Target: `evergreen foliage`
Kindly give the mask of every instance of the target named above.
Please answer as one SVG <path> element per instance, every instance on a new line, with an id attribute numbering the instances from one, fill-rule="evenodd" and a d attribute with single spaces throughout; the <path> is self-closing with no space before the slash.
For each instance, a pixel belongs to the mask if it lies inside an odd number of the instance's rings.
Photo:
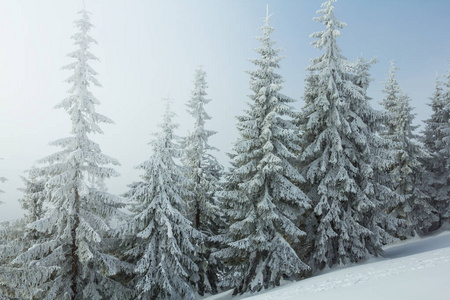
<path id="1" fill-rule="evenodd" d="M 109 220 L 123 215 L 118 209 L 124 206 L 120 198 L 102 191 L 88 184 L 88 177 L 107 178 L 118 175 L 108 164 L 118 165 L 117 160 L 103 154 L 98 144 L 89 139 L 88 134 L 102 133 L 98 123 L 113 123 L 109 118 L 95 112 L 95 107 L 99 102 L 88 89 L 91 84 L 101 86 L 95 78 L 96 72 L 89 66 L 88 61 L 97 59 L 89 50 L 90 44 L 96 41 L 87 34 L 92 27 L 88 13 L 84 10 L 79 12 L 81 18 L 74 23 L 80 31 L 71 37 L 78 49 L 68 55 L 76 61 L 63 68 L 74 72 L 66 81 L 72 85 L 69 91 L 69 96 L 56 106 L 65 110 L 69 115 L 72 122 L 71 136 L 50 143 L 63 149 L 43 159 L 39 171 L 47 179 L 45 183 L 46 205 L 48 210 L 43 217 L 27 225 L 28 229 L 33 230 L 45 236 L 16 258 L 12 262 L 27 270 L 18 276 L 12 276 L 8 284 L 24 289 L 28 299 L 126 299 L 129 291 L 109 277 L 126 268 L 126 264 L 101 250 L 109 244 L 105 234 L 110 230 Z"/>
<path id="2" fill-rule="evenodd" d="M 227 181 L 226 188 L 221 194 L 231 223 L 228 232 L 217 238 L 226 246 L 214 254 L 233 267 L 225 283 L 233 283 L 235 287 L 234 293 L 254 292 L 280 285 L 281 279 L 293 279 L 309 269 L 300 259 L 291 245 L 298 242 L 304 234 L 297 226 L 297 222 L 303 211 L 309 207 L 309 200 L 296 185 L 304 180 L 292 163 L 299 150 L 297 129 L 291 120 L 294 115 L 293 108 L 289 105 L 293 100 L 281 95 L 282 77 L 274 71 L 279 68 L 280 55 L 278 56 L 279 49 L 274 49 L 270 35 L 274 29 L 269 25 L 269 15 L 267 15 L 262 31 L 262 36 L 257 38 L 261 45 L 256 50 L 260 57 L 252 60 L 257 69 L 249 72 L 250 76 L 251 101 L 245 115 L 238 118 L 239 140 L 235 143 L 230 170 L 226 177 Z"/>
<path id="3" fill-rule="evenodd" d="M 130 236 L 129 247 L 125 254 L 135 265 L 134 271 L 135 275 L 131 283 L 138 294 L 137 299 L 197 299 L 193 285 L 197 280 L 198 267 L 194 261 L 194 257 L 198 250 L 191 240 L 199 238 L 199 234 L 186 217 L 187 211 L 186 199 L 191 193 L 185 188 L 190 184 L 183 175 L 181 167 L 176 164 L 174 159 L 179 158 L 179 150 L 173 140 L 173 133 L 175 126 L 172 120 L 174 115 L 170 110 L 168 102 L 163 122 L 160 126 L 161 130 L 151 144 L 153 152 L 150 158 L 137 167 L 145 172 L 141 182 L 136 182 L 130 185 L 130 189 L 125 196 L 133 203 L 130 209 L 133 214 L 131 219 L 122 230 L 124 234 Z"/>
<path id="4" fill-rule="evenodd" d="M 353 108 L 361 113 L 358 115 L 371 131 L 367 138 L 368 146 L 372 155 L 371 163 L 373 174 L 371 181 L 374 191 L 375 199 L 372 200 L 377 203 L 372 216 L 378 216 L 376 223 L 381 227 L 381 231 L 376 227 L 372 228 L 373 235 L 372 239 L 387 244 L 396 241 L 395 234 L 400 227 L 404 226 L 404 222 L 386 212 L 387 208 L 402 201 L 402 197 L 395 192 L 391 187 L 392 183 L 395 179 L 394 175 L 390 171 L 392 167 L 396 162 L 395 158 L 398 153 L 395 142 L 389 139 L 382 137 L 379 133 L 385 130 L 384 122 L 389 118 L 388 114 L 384 111 L 378 111 L 371 109 L 368 101 L 373 100 L 367 94 L 367 90 L 371 81 L 369 70 L 371 65 L 377 61 L 373 59 L 368 62 L 362 57 L 359 57 L 355 63 L 351 66 L 353 82 L 362 89 L 365 99 Z"/>
<path id="5" fill-rule="evenodd" d="M 44 158 L 23 177 L 23 197 L 18 200 L 26 215 L 19 219 L 0 223 L 0 298 L 44 300 L 119 299 L 195 300 L 200 296 L 217 293 L 222 288 L 234 288 L 233 295 L 251 293 L 279 286 L 283 281 L 303 278 L 319 270 L 339 264 L 354 263 L 383 253 L 382 246 L 395 240 L 429 232 L 450 221 L 450 71 L 444 82 L 438 77 L 430 105 L 433 111 L 420 138 L 415 132 L 414 116 L 409 97 L 403 93 L 397 80 L 393 61 L 384 87 L 383 112 L 372 109 L 367 91 L 371 81 L 369 70 L 375 60 L 366 61 L 362 56 L 352 63 L 342 55 L 336 41 L 345 25 L 334 16 L 334 0 L 325 0 L 314 19 L 325 26 L 324 30 L 312 34 L 313 44 L 322 54 L 311 60 L 304 93 L 304 106 L 299 114 L 293 110 L 294 100 L 282 94 L 283 78 L 277 72 L 282 58 L 271 37 L 273 32 L 268 11 L 259 37 L 258 58 L 251 60 L 256 70 L 249 71 L 251 95 L 247 110 L 237 120 L 238 138 L 234 145 L 229 169 L 226 173 L 213 154 L 217 149 L 208 142 L 216 132 L 206 129 L 206 124 L 211 118 L 204 107 L 208 104 L 206 74 L 201 67 L 195 71 L 193 89 L 186 109 L 194 120 L 193 130 L 180 143 L 174 133 L 177 126 L 168 100 L 159 131 L 151 142 L 151 156 L 136 167 L 143 172 L 139 181 L 131 183 L 124 196 L 129 202 L 129 215 L 121 211 L 127 205 L 122 197 L 108 193 L 105 180 L 119 175 L 114 168 L 119 162 L 103 153 L 91 135 L 102 134 L 101 123 L 112 124 L 112 120 L 96 112 L 99 102 L 90 91 L 91 86 L 101 87 L 89 62 L 99 60 L 90 51 L 90 46 L 97 42 L 88 34 L 93 26 L 86 10 L 79 11 L 81 18 L 74 22 L 78 32 L 72 36 L 76 49 L 68 55 L 74 61 L 62 69 L 70 71 L 68 96 L 56 106 L 68 113 L 71 123 L 70 136 L 51 142 L 61 150 Z M 0 176 L 0 184 L 7 180 Z"/>
<path id="6" fill-rule="evenodd" d="M 224 227 L 224 219 L 220 204 L 215 194 L 220 190 L 220 179 L 222 174 L 223 168 L 210 152 L 218 150 L 209 144 L 208 139 L 217 132 L 205 129 L 205 122 L 212 118 L 205 112 L 205 107 L 211 100 L 205 98 L 207 85 L 205 78 L 206 74 L 200 67 L 195 71 L 194 88 L 191 94 L 191 98 L 187 105 L 189 114 L 193 117 L 195 121 L 193 130 L 184 141 L 184 149 L 183 164 L 185 168 L 186 177 L 189 178 L 192 184 L 189 188 L 192 193 L 188 200 L 190 221 L 192 221 L 194 228 L 198 230 L 201 234 L 200 238 L 195 242 L 200 249 L 198 254 L 199 278 L 197 291 L 200 295 L 217 292 L 218 274 L 223 268 L 218 260 L 213 258 L 210 254 L 217 247 L 211 239 L 211 238 L 219 233 Z"/>
<path id="7" fill-rule="evenodd" d="M 29 224 L 38 220 L 44 216 L 44 209 L 43 205 L 45 198 L 45 180 L 39 176 L 39 169 L 33 168 L 28 171 L 28 178 L 22 177 L 25 187 L 21 190 L 24 194 L 23 198 L 19 200 L 22 208 L 26 213 L 24 217 L 17 220 L 10 221 L 4 223 L 0 232 L 0 239 L 4 241 L 0 248 L 0 263 L 3 267 L 0 273 L 0 291 L 2 295 L 7 295 L 14 298 L 28 298 L 27 290 L 23 284 L 18 287 L 16 282 L 11 283 L 10 277 L 20 278 L 23 274 L 27 273 L 27 269 L 22 267 L 14 262 L 17 257 L 25 252 L 36 243 L 46 238 L 46 234 L 42 234 L 35 230 L 25 227 Z"/>
<path id="8" fill-rule="evenodd" d="M 322 23 L 327 27 L 324 31 L 314 33 L 310 36 L 318 39 L 311 44 L 325 52 L 312 61 L 305 91 L 305 105 L 299 117 L 300 128 L 302 133 L 301 140 L 302 152 L 300 156 L 300 169 L 306 180 L 302 187 L 312 201 L 313 209 L 304 221 L 308 239 L 310 266 L 315 270 L 338 264 L 361 261 L 369 255 L 380 255 L 383 240 L 389 237 L 384 228 L 387 221 L 382 211 L 383 203 L 376 197 L 375 188 L 389 192 L 376 177 L 376 168 L 375 161 L 385 155 L 376 146 L 387 142 L 378 139 L 374 124 L 381 116 L 369 106 L 366 90 L 369 82 L 368 71 L 369 64 L 363 61 L 353 64 L 343 57 L 337 44 L 336 40 L 345 24 L 335 19 L 333 3 L 337 0 L 327 0 L 322 6 L 315 20 Z"/>
<path id="9" fill-rule="evenodd" d="M 439 227 L 443 221 L 449 220 L 450 216 L 450 121 L 450 73 L 447 75 L 448 81 L 445 86 L 437 77 L 435 91 L 431 99 L 430 105 L 432 109 L 432 114 L 429 119 L 425 121 L 426 124 L 424 132 L 424 143 L 427 149 L 430 153 L 430 157 L 426 161 L 426 168 L 431 173 L 428 178 L 428 182 L 431 188 L 432 193 L 432 205 L 436 208 L 439 218 Z"/>
<path id="10" fill-rule="evenodd" d="M 408 96 L 403 94 L 396 79 L 396 68 L 392 60 L 389 76 L 386 82 L 384 92 L 386 95 L 382 102 L 383 105 L 390 115 L 385 122 L 386 129 L 380 134 L 395 143 L 396 154 L 394 163 L 390 171 L 394 179 L 392 187 L 401 198 L 400 203 L 393 203 L 388 209 L 392 216 L 399 218 L 405 221 L 406 231 L 402 232 L 398 230 L 397 234 L 401 237 L 414 235 L 415 232 L 419 233 L 426 232 L 437 219 L 434 208 L 429 204 L 430 200 L 429 195 L 426 191 L 426 179 L 428 175 L 425 171 L 421 161 L 428 155 L 422 145 L 418 141 L 419 137 L 412 132 L 418 127 L 412 124 L 414 116 L 412 112 L 412 108 L 409 104 L 410 100 Z"/>

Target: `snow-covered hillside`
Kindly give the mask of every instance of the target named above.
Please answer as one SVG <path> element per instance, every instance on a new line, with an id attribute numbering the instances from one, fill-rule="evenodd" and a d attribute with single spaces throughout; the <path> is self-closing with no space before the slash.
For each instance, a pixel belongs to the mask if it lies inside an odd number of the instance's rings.
<path id="1" fill-rule="evenodd" d="M 386 300 L 424 300 L 428 299 L 439 300 L 450 300 L 450 231 L 446 231 L 437 235 L 421 239 L 414 239 L 386 247 L 386 257 L 373 259 L 365 263 L 343 268 L 335 268 L 312 278 L 293 283 L 255 295 L 246 295 L 238 297 L 231 297 L 231 291 L 226 292 L 219 295 L 204 298 L 204 300 L 226 300 L 230 299 L 269 300 L 326 300 L 330 299 L 361 300 L 381 299 Z"/>

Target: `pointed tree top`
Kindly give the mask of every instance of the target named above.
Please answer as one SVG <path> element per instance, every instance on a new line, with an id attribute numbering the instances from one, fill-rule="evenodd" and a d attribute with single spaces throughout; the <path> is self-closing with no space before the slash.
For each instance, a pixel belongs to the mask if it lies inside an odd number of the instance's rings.
<path id="1" fill-rule="evenodd" d="M 170 107 L 170 103 L 171 105 L 174 101 L 174 99 L 170 98 L 170 92 L 168 92 L 166 97 L 165 98 L 161 98 L 161 99 L 165 104 L 166 102 L 166 106 Z"/>
<path id="2" fill-rule="evenodd" d="M 196 70 L 199 71 L 205 71 L 203 69 L 203 65 L 202 64 L 198 64 Z"/>
<path id="3" fill-rule="evenodd" d="M 390 60 L 389 63 L 390 61 L 390 66 L 389 73 L 391 77 L 395 77 L 396 73 L 396 72 L 399 68 L 396 66 L 395 61 L 396 60 Z"/>
<path id="4" fill-rule="evenodd" d="M 268 23 L 269 23 L 269 21 L 270 17 L 274 14 L 269 14 L 269 7 L 267 3 L 266 6 L 266 15 L 265 22 Z"/>
<path id="5" fill-rule="evenodd" d="M 166 98 L 162 98 L 162 100 L 166 105 L 164 115 L 164 120 L 170 119 L 175 115 L 171 110 L 171 104 L 174 103 L 174 99 L 170 98 L 169 93 L 168 94 Z"/>

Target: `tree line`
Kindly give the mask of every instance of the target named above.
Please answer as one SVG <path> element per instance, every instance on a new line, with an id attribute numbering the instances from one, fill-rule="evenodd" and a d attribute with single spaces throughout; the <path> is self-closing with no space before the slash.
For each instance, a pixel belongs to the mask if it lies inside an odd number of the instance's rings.
<path id="1" fill-rule="evenodd" d="M 323 24 L 324 30 L 312 34 L 314 47 L 322 51 L 319 56 L 311 60 L 304 93 L 304 105 L 298 113 L 293 105 L 295 100 L 281 93 L 283 78 L 277 72 L 281 58 L 273 40 L 269 14 L 265 17 L 253 70 L 249 72 L 251 93 L 247 109 L 237 119 L 238 138 L 229 157 L 231 167 L 226 171 L 216 159 L 209 138 L 216 133 L 207 129 L 207 75 L 200 67 L 195 71 L 193 89 L 186 107 L 194 122 L 192 130 L 186 137 L 178 138 L 173 134 L 176 126 L 169 98 L 158 131 L 151 142 L 151 156 L 137 167 L 143 172 L 139 181 L 130 183 L 124 195 L 113 195 L 107 191 L 105 180 L 119 174 L 113 169 L 119 162 L 103 153 L 90 136 L 102 132 L 100 124 L 114 122 L 95 111 L 99 102 L 89 90 L 90 85 L 100 85 L 89 62 L 97 59 L 90 51 L 90 45 L 96 41 L 88 34 L 92 26 L 87 10 L 80 10 L 81 18 L 75 22 L 78 32 L 72 36 L 76 50 L 68 55 L 75 61 L 63 68 L 71 71 L 69 95 L 56 106 L 68 112 L 72 124 L 70 136 L 51 142 L 60 150 L 40 160 L 23 178 L 23 197 L 19 200 L 26 213 L 22 219 L 3 223 L 0 229 L 0 296 L 22 299 L 190 299 L 232 288 L 235 294 L 259 291 L 281 285 L 282 280 L 297 280 L 314 275 L 317 271 L 336 265 L 358 262 L 383 254 L 382 246 L 397 240 L 434 231 L 450 218 L 450 76 L 437 78 L 435 90 L 430 99 L 432 114 L 421 133 L 417 135 L 409 96 L 402 91 L 396 77 L 396 65 L 392 62 L 383 92 L 383 111 L 373 110 L 367 90 L 371 80 L 369 70 L 374 60 L 359 58 L 353 62 L 346 59 L 337 45 L 337 39 L 345 25 L 334 17 L 334 0 L 326 0 L 314 19 Z"/>

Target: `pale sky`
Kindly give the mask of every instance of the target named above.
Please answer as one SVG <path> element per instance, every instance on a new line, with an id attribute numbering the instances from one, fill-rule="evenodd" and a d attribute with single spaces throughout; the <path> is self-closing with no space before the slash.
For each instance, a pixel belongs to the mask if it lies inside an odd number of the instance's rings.
<path id="1" fill-rule="evenodd" d="M 284 51 L 279 72 L 285 79 L 283 93 L 297 99 L 296 109 L 301 110 L 304 81 L 311 58 L 318 56 L 322 53 L 311 46 L 310 34 L 324 27 L 312 20 L 324 0 L 144 0 L 84 0 L 95 28 L 90 33 L 99 42 L 90 49 L 101 60 L 90 65 L 100 73 L 97 77 L 104 87 L 90 89 L 102 103 L 96 110 L 115 121 L 116 125 L 103 125 L 104 135 L 90 137 L 99 143 L 104 153 L 118 159 L 122 165 L 116 169 L 122 176 L 107 182 L 112 193 L 121 194 L 126 191 L 126 185 L 139 179 L 140 172 L 132 168 L 150 157 L 149 143 L 164 110 L 160 99 L 169 96 L 174 100 L 174 109 L 178 116 L 176 120 L 181 125 L 177 133 L 184 136 L 192 125 L 192 121 L 184 108 L 193 86 L 192 81 L 195 68 L 201 63 L 207 73 L 208 95 L 212 100 L 206 109 L 213 119 L 205 126 L 218 132 L 209 142 L 221 150 L 217 155 L 221 163 L 228 167 L 226 152 L 230 152 L 237 135 L 234 117 L 242 114 L 247 101 L 249 76 L 244 72 L 255 68 L 248 60 L 258 56 L 253 50 L 259 43 L 253 38 L 259 35 L 268 4 L 275 30 L 273 38 Z M 0 221 L 21 217 L 22 213 L 17 200 L 23 195 L 17 189 L 23 186 L 19 176 L 36 161 L 60 149 L 48 146 L 49 142 L 69 135 L 70 123 L 68 115 L 62 110 L 53 110 L 54 105 L 67 96 L 66 92 L 69 87 L 64 81 L 71 73 L 59 69 L 72 61 L 65 55 L 74 50 L 70 36 L 76 32 L 73 23 L 83 5 L 81 0 L 0 0 L 0 159 L 0 177 L 6 177 L 9 181 L 0 184 L 1 193 Z M 427 104 L 433 92 L 436 72 L 442 75 L 449 71 L 450 47 L 450 0 L 340 0 L 334 5 L 337 18 L 348 24 L 338 42 L 344 56 L 353 61 L 361 54 L 366 58 L 377 57 L 379 62 L 371 68 L 373 80 L 369 91 L 374 107 L 379 108 L 378 102 L 382 99 L 383 82 L 387 76 L 390 60 L 395 59 L 399 68 L 398 80 L 404 92 L 410 95 L 418 124 L 429 117 L 431 111 Z"/>

